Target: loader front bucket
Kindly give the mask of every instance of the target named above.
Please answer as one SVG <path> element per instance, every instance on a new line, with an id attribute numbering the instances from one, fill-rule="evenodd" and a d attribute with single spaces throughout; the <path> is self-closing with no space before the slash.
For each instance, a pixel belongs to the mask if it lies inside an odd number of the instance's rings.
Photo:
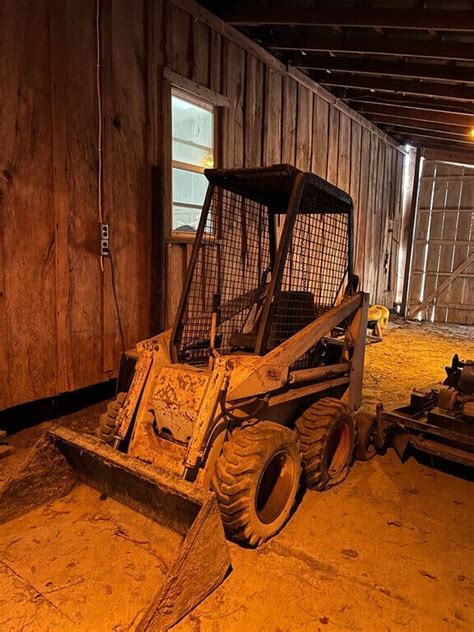
<path id="1" fill-rule="evenodd" d="M 110 448 L 94 437 L 59 428 L 45 433 L 14 474 L 0 488 L 0 611 L 4 602 L 8 615 L 6 629 L 20 629 L 34 601 L 33 623 L 27 629 L 147 630 L 167 630 L 193 608 L 222 582 L 230 566 L 230 556 L 216 501 L 212 492 L 206 492 L 177 477 Z M 26 593 L 19 599 L 19 591 Z"/>

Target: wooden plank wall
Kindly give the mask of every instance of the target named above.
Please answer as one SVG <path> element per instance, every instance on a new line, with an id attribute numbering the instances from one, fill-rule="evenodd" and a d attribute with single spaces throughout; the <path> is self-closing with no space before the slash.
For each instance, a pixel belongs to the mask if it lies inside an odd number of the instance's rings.
<path id="1" fill-rule="evenodd" d="M 116 374 L 121 348 L 111 282 L 110 260 L 102 274 L 99 263 L 99 227 L 97 193 L 98 155 L 97 146 L 96 45 L 96 0 L 4 0 L 0 20 L 1 61 L 0 94 L 2 113 L 0 120 L 0 244 L 0 409 L 104 381 Z M 103 33 L 104 183 L 104 221 L 109 222 L 119 306 L 127 348 L 149 334 L 149 212 L 146 196 L 147 100 L 145 76 L 146 65 L 144 23 L 144 2 L 103 0 L 101 20 Z"/>
<path id="2" fill-rule="evenodd" d="M 371 300 L 392 306 L 395 298 L 398 249 L 400 228 L 403 155 L 397 148 L 321 96 L 317 89 L 312 89 L 292 76 L 256 58 L 252 52 L 243 49 L 220 33 L 203 24 L 182 7 L 170 2 L 166 5 L 168 23 L 177 26 L 164 32 L 166 52 L 164 59 L 165 66 L 188 79 L 200 78 L 199 84 L 212 89 L 211 76 L 218 76 L 220 67 L 222 94 L 230 98 L 230 108 L 224 108 L 222 165 L 226 167 L 254 166 L 288 162 L 304 170 L 310 170 L 349 192 L 354 199 L 356 220 L 355 268 L 361 279 L 361 287 L 371 293 Z M 168 279 L 167 306 L 168 325 L 172 322 L 184 281 L 183 273 L 188 256 L 188 244 L 169 240 L 167 250 Z M 214 56 L 216 48 L 222 53 Z"/>
<path id="3" fill-rule="evenodd" d="M 153 222 L 163 222 L 167 211 L 159 205 L 160 217 L 151 217 L 152 167 L 165 175 L 169 142 L 162 124 L 165 118 L 163 67 L 229 98 L 230 106 L 222 109 L 221 165 L 252 166 L 286 162 L 311 170 L 350 191 L 356 202 L 356 270 L 372 300 L 391 304 L 394 300 L 402 156 L 398 150 L 358 115 L 352 116 L 315 84 L 288 71 L 267 53 L 186 0 L 101 0 L 104 219 L 110 226 L 117 295 L 126 347 L 151 334 L 151 297 L 162 303 L 162 289 L 155 286 L 163 276 L 152 258 Z M 0 17 L 0 96 L 3 105 L 0 125 L 0 409 L 107 380 L 115 375 L 121 349 L 109 259 L 102 273 L 99 260 L 97 179 L 98 173 L 96 69 L 96 0 L 5 0 Z M 166 240 L 166 321 L 171 322 L 176 309 L 190 251 L 190 244 Z M 165 205 L 170 193 L 160 192 Z"/>
<path id="4" fill-rule="evenodd" d="M 410 311 L 437 289 L 468 256 L 474 252 L 474 167 L 425 160 L 423 166 L 417 212 L 417 219 L 412 266 L 412 278 L 410 294 Z M 417 318 L 441 322 L 468 324 L 474 324 L 474 263 L 462 271 L 431 305 L 418 313 Z"/>

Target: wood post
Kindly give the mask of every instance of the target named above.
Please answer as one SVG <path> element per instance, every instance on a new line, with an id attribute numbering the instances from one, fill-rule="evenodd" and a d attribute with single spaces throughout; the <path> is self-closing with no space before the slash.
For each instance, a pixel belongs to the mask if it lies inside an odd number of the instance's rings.
<path id="1" fill-rule="evenodd" d="M 416 152 L 414 173 L 412 191 L 411 195 L 410 214 L 408 228 L 404 282 L 401 309 L 401 313 L 404 317 L 407 315 L 411 277 L 412 258 L 413 252 L 414 234 L 416 227 L 416 219 L 420 177 L 421 155 L 421 151 L 418 147 Z"/>

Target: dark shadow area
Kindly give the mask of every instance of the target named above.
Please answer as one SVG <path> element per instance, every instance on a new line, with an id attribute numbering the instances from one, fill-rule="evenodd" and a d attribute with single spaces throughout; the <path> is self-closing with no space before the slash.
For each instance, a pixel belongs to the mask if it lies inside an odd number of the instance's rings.
<path id="1" fill-rule="evenodd" d="M 116 389 L 116 380 L 114 379 L 106 382 L 94 385 L 75 391 L 13 407 L 0 412 L 0 430 L 5 430 L 9 434 L 15 433 L 45 421 L 52 420 L 74 413 L 82 409 L 113 397 Z"/>
<path id="2" fill-rule="evenodd" d="M 470 482 L 474 482 L 474 469 L 462 464 L 451 461 L 417 450 L 409 445 L 407 448 L 403 461 L 404 463 L 408 458 L 413 457 L 419 463 L 438 471 L 458 477 Z"/>

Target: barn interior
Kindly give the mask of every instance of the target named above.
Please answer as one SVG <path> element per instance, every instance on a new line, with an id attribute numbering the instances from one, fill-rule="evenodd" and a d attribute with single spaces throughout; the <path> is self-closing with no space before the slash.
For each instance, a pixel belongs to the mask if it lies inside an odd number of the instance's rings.
<path id="1" fill-rule="evenodd" d="M 474 11 L 472 0 L 291 0 L 231 1 L 205 0 L 0 0 L 1 67 L 0 176 L 0 630 L 61 630 L 291 631 L 296 630 L 472 630 L 474 626 L 473 478 L 474 452 Z"/>

